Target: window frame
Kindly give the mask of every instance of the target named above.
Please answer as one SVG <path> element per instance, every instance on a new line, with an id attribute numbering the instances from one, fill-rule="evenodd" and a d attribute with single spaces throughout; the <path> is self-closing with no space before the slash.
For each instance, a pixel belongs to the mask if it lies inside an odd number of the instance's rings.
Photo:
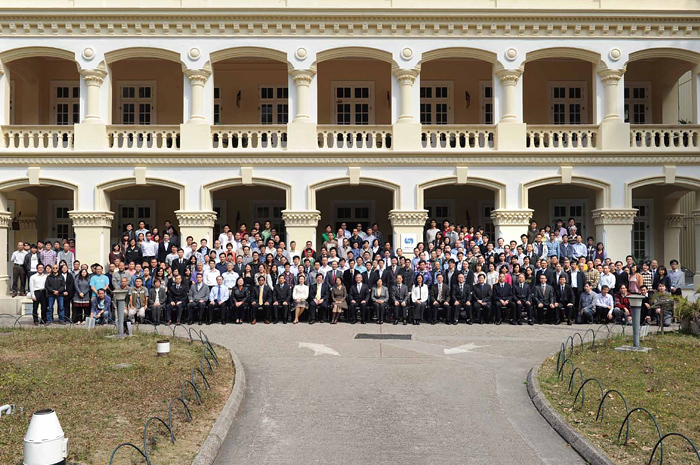
<path id="1" fill-rule="evenodd" d="M 431 123 L 420 123 L 426 125 L 433 126 L 450 125 L 454 124 L 454 82 L 450 80 L 425 80 L 420 82 L 420 87 L 419 92 L 421 92 L 423 87 L 428 87 L 432 88 L 432 97 L 420 97 L 420 105 L 431 103 Z M 447 104 L 447 121 L 444 123 L 436 123 L 436 108 L 437 104 Z M 447 87 L 448 91 L 448 97 L 444 98 L 437 98 L 435 90 L 438 87 Z"/>
<path id="2" fill-rule="evenodd" d="M 555 125 L 584 125 L 588 123 L 588 111 L 587 107 L 588 91 L 588 81 L 548 81 L 548 94 L 549 124 L 554 125 L 554 103 L 563 103 L 566 105 L 565 116 L 565 123 Z M 570 123 L 570 105 L 578 102 L 581 106 L 581 121 L 578 123 Z M 555 100 L 553 94 L 553 87 L 566 87 L 566 98 Z M 581 98 L 579 99 L 569 97 L 569 89 L 581 87 Z"/>
<path id="3" fill-rule="evenodd" d="M 492 80 L 483 80 L 479 82 L 479 87 L 480 91 L 479 95 L 480 117 L 480 124 L 496 124 L 495 117 L 494 89 Z M 491 123 L 486 122 L 486 110 L 485 106 L 487 103 L 491 105 L 491 109 L 492 121 Z M 486 97 L 485 90 L 487 87 L 491 88 L 491 97 Z"/>
<path id="4" fill-rule="evenodd" d="M 118 111 L 119 109 L 118 118 L 119 124 L 124 125 L 148 125 L 152 126 L 157 124 L 157 81 L 153 80 L 138 81 L 125 80 L 127 81 L 117 81 L 118 94 L 117 97 Z M 151 99 L 139 98 L 136 90 L 134 98 L 125 99 L 123 96 L 123 87 L 151 87 Z M 151 103 L 151 120 L 149 124 L 142 124 L 138 123 L 138 116 L 139 112 L 138 105 L 142 103 Z M 134 123 L 124 123 L 124 116 L 123 105 L 126 103 L 135 103 L 135 109 Z"/>
<path id="5" fill-rule="evenodd" d="M 652 86 L 650 81 L 625 81 L 623 92 L 629 90 L 630 97 L 624 98 L 623 115 L 624 122 L 632 124 L 652 124 Z M 645 107 L 645 123 L 633 123 L 630 118 L 624 119 L 625 114 L 632 116 L 632 108 L 635 103 L 641 103 L 643 100 Z M 645 88 L 646 97 L 644 100 L 638 99 L 634 99 L 632 96 L 632 88 Z"/>
<path id="6" fill-rule="evenodd" d="M 50 80 L 50 124 L 55 125 L 68 126 L 80 123 L 80 80 Z M 78 109 L 77 120 L 64 124 L 58 123 L 57 114 L 57 105 L 65 103 L 69 105 L 69 120 L 71 115 L 75 116 L 73 111 L 70 110 L 74 105 L 78 105 Z M 70 90 L 71 96 L 67 98 L 62 98 L 59 100 L 56 94 L 56 90 L 60 87 L 68 87 Z M 74 97 L 72 96 L 74 88 L 78 88 L 78 97 Z"/>
<path id="7" fill-rule="evenodd" d="M 289 100 L 288 95 L 289 93 L 287 85 L 271 84 L 260 84 L 258 87 L 258 123 L 262 125 L 271 126 L 282 126 L 288 124 L 289 120 Z M 262 108 L 263 104 L 272 104 L 272 123 L 265 123 L 262 121 L 263 115 Z M 278 122 L 280 113 L 278 111 L 278 105 L 287 105 L 287 122 L 285 123 Z M 262 88 L 272 88 L 275 96 L 272 98 L 263 100 L 262 93 Z M 281 97 L 277 97 L 278 89 L 287 89 L 287 98 Z"/>
<path id="8" fill-rule="evenodd" d="M 343 124 L 342 126 L 370 126 L 375 124 L 375 81 L 365 80 L 366 81 L 359 80 L 355 81 L 331 81 L 331 91 L 332 125 L 339 125 L 337 121 L 337 105 L 340 101 L 336 96 L 338 87 L 350 87 L 354 89 L 358 87 L 369 87 L 369 97 L 366 99 L 361 98 L 357 99 L 352 95 L 348 100 L 350 103 L 351 115 L 350 119 L 351 123 L 347 125 Z M 368 125 L 355 124 L 355 110 L 354 106 L 356 102 L 365 103 L 365 100 L 368 105 Z M 354 91 L 350 93 L 354 94 Z"/>

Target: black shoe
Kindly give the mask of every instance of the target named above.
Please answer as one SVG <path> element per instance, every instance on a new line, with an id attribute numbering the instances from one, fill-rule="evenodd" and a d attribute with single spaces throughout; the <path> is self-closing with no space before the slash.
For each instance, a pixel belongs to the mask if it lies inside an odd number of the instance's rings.
<path id="1" fill-rule="evenodd" d="M 472 325 L 473 324 L 471 320 L 467 320 L 466 322 L 468 325 Z"/>
<path id="2" fill-rule="evenodd" d="M 514 320 L 510 320 L 509 322 L 511 325 L 515 325 L 517 324 Z"/>
<path id="3" fill-rule="evenodd" d="M 567 325 L 571 326 L 572 324 L 571 320 L 567 320 Z"/>
<path id="4" fill-rule="evenodd" d="M 351 324 L 354 325 L 356 324 L 356 321 L 352 321 Z"/>
<path id="5" fill-rule="evenodd" d="M 381 323 L 380 319 L 379 321 L 378 319 L 376 322 L 377 325 L 380 325 Z"/>
<path id="6" fill-rule="evenodd" d="M 203 324 L 202 321 L 199 321 L 198 324 L 200 326 Z"/>
<path id="7" fill-rule="evenodd" d="M 315 320 L 310 320 L 309 323 L 309 325 L 313 325 L 315 322 Z"/>
<path id="8" fill-rule="evenodd" d="M 38 326 L 39 324 L 39 322 L 38 321 L 34 321 L 33 324 L 34 326 Z"/>
<path id="9" fill-rule="evenodd" d="M 398 325 L 398 320 L 394 320 L 393 325 Z"/>
<path id="10" fill-rule="evenodd" d="M 497 320 L 496 322 L 495 320 L 495 325 L 501 325 L 501 320 Z"/>
<path id="11" fill-rule="evenodd" d="M 226 324 L 225 321 L 221 321 L 221 325 L 225 325 Z"/>
<path id="12" fill-rule="evenodd" d="M 408 323 L 408 321 L 404 319 L 403 324 L 403 325 L 407 325 Z"/>
<path id="13" fill-rule="evenodd" d="M 521 320 L 519 320 L 515 323 L 518 325 L 522 325 L 523 324 Z"/>
<path id="14" fill-rule="evenodd" d="M 561 321 L 557 320 L 554 324 L 556 325 L 560 325 Z"/>
<path id="15" fill-rule="evenodd" d="M 287 325 L 285 324 L 287 324 L 287 320 L 285 318 L 283 321 L 283 324 Z"/>
<path id="16" fill-rule="evenodd" d="M 362 323 L 363 325 L 367 323 L 365 321 L 361 321 L 361 325 Z"/>
<path id="17" fill-rule="evenodd" d="M 533 320 L 529 320 L 528 323 L 528 325 L 532 326 L 534 325 L 534 321 Z"/>

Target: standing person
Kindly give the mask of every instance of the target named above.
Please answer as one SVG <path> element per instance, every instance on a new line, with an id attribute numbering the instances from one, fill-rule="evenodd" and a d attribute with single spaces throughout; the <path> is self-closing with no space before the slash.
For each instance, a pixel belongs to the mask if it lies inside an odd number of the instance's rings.
<path id="1" fill-rule="evenodd" d="M 298 279 L 298 283 L 294 286 L 292 298 L 293 298 L 295 309 L 295 315 L 294 324 L 298 324 L 299 318 L 305 309 L 308 308 L 309 287 L 306 284 L 304 275 L 300 275 Z"/>
<path id="2" fill-rule="evenodd" d="M 428 287 L 423 280 L 423 274 L 416 274 L 415 283 L 411 291 L 411 300 L 413 304 L 413 308 L 412 321 L 414 325 L 419 325 L 428 302 L 429 296 L 429 291 Z"/>
<path id="3" fill-rule="evenodd" d="M 46 271 L 48 275 L 48 271 L 46 267 L 51 267 L 55 264 L 57 264 L 56 256 L 56 252 L 52 249 L 50 241 L 47 241 L 44 245 L 44 249 L 40 251 L 40 255 L 41 261 L 45 268 L 45 273 Z"/>
<path id="4" fill-rule="evenodd" d="M 24 267 L 27 278 L 28 279 L 35 273 L 37 272 L 37 266 L 41 264 L 41 259 L 36 245 L 32 244 L 29 252 L 25 255 L 23 267 Z"/>
<path id="5" fill-rule="evenodd" d="M 668 289 L 672 295 L 682 296 L 682 290 L 681 288 L 684 283 L 685 274 L 679 268 L 679 261 L 674 259 L 670 261 L 671 271 L 668 271 L 668 275 L 670 284 L 670 288 Z"/>
<path id="6" fill-rule="evenodd" d="M 343 279 L 340 277 L 336 277 L 334 286 L 331 291 L 331 297 L 333 317 L 331 323 L 332 324 L 337 324 L 341 313 L 348 308 L 347 303 L 347 291 L 343 283 Z M 394 324 L 397 324 L 398 321 L 395 317 Z"/>
<path id="7" fill-rule="evenodd" d="M 153 281 L 153 286 L 149 292 L 149 308 L 151 312 L 152 323 L 157 326 L 160 322 L 160 318 L 162 309 L 165 305 L 167 299 L 166 288 L 159 277 L 155 277 Z"/>
<path id="8" fill-rule="evenodd" d="M 44 273 L 44 265 L 38 264 L 36 273 L 29 278 L 29 287 L 30 293 L 33 303 L 32 309 L 33 321 L 35 326 L 39 324 L 39 320 L 38 307 L 41 306 L 41 320 L 45 322 L 46 316 L 46 295 L 45 286 L 47 277 Z"/>
<path id="9" fill-rule="evenodd" d="M 18 294 L 24 296 L 26 293 L 26 284 L 27 274 L 24 266 L 26 257 L 28 253 L 25 249 L 23 240 L 17 243 L 17 250 L 14 251 L 11 256 L 11 261 L 13 265 L 12 298 L 16 297 Z"/>
<path id="10" fill-rule="evenodd" d="M 59 262 L 64 261 L 68 266 L 68 270 L 72 269 L 74 261 L 75 261 L 75 257 L 74 253 L 70 249 L 70 245 L 68 242 L 64 242 L 62 248 L 57 255 L 57 261 Z"/>
<path id="11" fill-rule="evenodd" d="M 81 325 L 85 323 L 85 318 L 89 316 L 90 298 L 90 280 L 87 269 L 81 269 L 74 281 L 73 308 L 73 322 L 78 325 Z"/>
<path id="12" fill-rule="evenodd" d="M 53 308 L 54 302 L 56 302 L 59 319 L 59 324 L 64 324 L 64 293 L 66 288 L 66 284 L 63 277 L 59 272 L 59 267 L 55 263 L 51 268 L 51 274 L 46 279 L 46 291 L 48 298 L 48 303 L 46 323 L 48 325 L 52 324 L 53 318 Z"/>
<path id="13" fill-rule="evenodd" d="M 72 303 L 75 291 L 75 280 L 73 276 L 70 272 L 67 264 L 63 262 L 59 266 L 60 272 L 65 282 L 65 290 L 63 294 L 64 304 L 64 321 L 66 322 L 70 321 L 71 317 L 71 303 Z"/>

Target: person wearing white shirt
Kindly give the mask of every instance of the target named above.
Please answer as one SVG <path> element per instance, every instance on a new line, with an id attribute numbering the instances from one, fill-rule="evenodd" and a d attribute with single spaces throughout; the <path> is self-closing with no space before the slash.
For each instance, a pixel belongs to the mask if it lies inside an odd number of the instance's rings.
<path id="1" fill-rule="evenodd" d="M 212 287 L 217 285 L 217 277 L 221 276 L 220 272 L 215 266 L 216 264 L 214 260 L 209 261 L 209 268 L 203 272 L 204 283 L 211 288 Z"/>
<path id="2" fill-rule="evenodd" d="M 293 287 L 292 292 L 292 296 L 294 304 L 295 310 L 295 315 L 294 324 L 298 324 L 300 316 L 307 307 L 308 309 L 309 286 L 306 284 L 304 275 L 301 275 L 297 284 Z"/>
<path id="3" fill-rule="evenodd" d="M 600 294 L 597 295 L 596 304 L 596 312 L 598 315 L 601 322 L 604 322 L 609 320 L 613 320 L 614 314 L 614 302 L 613 297 L 609 293 L 610 288 L 606 285 L 602 286 Z"/>
<path id="4" fill-rule="evenodd" d="M 218 237 L 218 239 L 222 247 L 225 247 L 229 240 L 228 234 L 230 230 L 229 224 L 225 224 L 223 227 L 223 231 L 222 232 Z"/>
<path id="5" fill-rule="evenodd" d="M 143 260 L 150 263 L 150 260 L 157 257 L 158 247 L 158 243 L 151 241 L 152 237 L 150 232 L 146 232 L 145 240 L 141 243 L 141 248 Z"/>
<path id="6" fill-rule="evenodd" d="M 610 290 L 615 288 L 616 280 L 614 273 L 610 273 L 610 269 L 607 265 L 603 267 L 603 274 L 600 275 L 599 285 L 598 286 L 601 291 L 603 286 L 607 286 Z"/>
<path id="7" fill-rule="evenodd" d="M 24 267 L 24 262 L 27 252 L 24 247 L 24 242 L 19 241 L 17 245 L 17 250 L 12 253 L 11 257 L 11 261 L 13 265 L 12 297 L 16 297 L 18 294 L 23 295 L 25 294 L 26 284 L 26 270 Z M 1 246 L 5 248 L 5 245 Z"/>
<path id="8" fill-rule="evenodd" d="M 233 263 L 228 261 L 227 266 L 227 271 L 222 274 L 223 282 L 226 287 L 230 290 L 234 288 L 237 280 L 239 276 L 233 269 Z"/>
<path id="9" fill-rule="evenodd" d="M 418 274 L 416 277 L 416 282 L 411 291 L 411 299 L 413 306 L 412 320 L 414 325 L 419 325 L 419 319 L 420 321 L 427 304 L 429 293 L 428 286 L 423 283 L 423 274 Z"/>
<path id="10" fill-rule="evenodd" d="M 45 319 L 46 307 L 47 304 L 46 299 L 45 285 L 47 276 L 44 273 L 44 266 L 40 264 L 37 267 L 37 272 L 30 277 L 29 282 L 29 294 L 33 302 L 33 307 L 32 312 L 34 324 L 35 326 L 39 324 L 39 319 L 38 308 L 41 304 L 42 319 Z"/>
<path id="11" fill-rule="evenodd" d="M 220 275 L 216 277 L 214 285 L 210 288 L 209 317 L 210 321 L 211 321 L 214 310 L 220 310 L 221 314 L 221 324 L 225 325 L 228 320 L 228 307 L 227 302 L 230 295 L 228 288 L 223 283 L 223 279 Z"/>

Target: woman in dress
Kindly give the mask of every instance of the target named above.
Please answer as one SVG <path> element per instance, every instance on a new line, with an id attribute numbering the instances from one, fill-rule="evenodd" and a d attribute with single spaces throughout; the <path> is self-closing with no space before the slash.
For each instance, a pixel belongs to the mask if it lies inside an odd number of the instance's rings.
<path id="1" fill-rule="evenodd" d="M 141 247 L 137 243 L 135 239 L 131 239 L 129 242 L 129 245 L 125 253 L 125 263 L 129 264 L 130 262 L 137 263 L 142 263 L 142 256 Z"/>
<path id="2" fill-rule="evenodd" d="M 641 275 L 638 271 L 638 268 L 636 264 L 632 264 L 630 268 L 629 275 L 629 293 L 634 294 L 639 294 L 641 291 L 641 287 L 643 284 L 643 279 Z"/>
<path id="3" fill-rule="evenodd" d="M 413 304 L 413 310 L 412 319 L 414 325 L 419 325 L 419 322 L 422 318 L 423 313 L 426 307 L 429 293 L 428 288 L 423 282 L 423 275 L 418 274 L 414 285 L 411 291 L 411 300 Z"/>
<path id="4" fill-rule="evenodd" d="M 75 281 L 75 293 L 73 297 L 73 320 L 75 324 L 80 325 L 85 324 L 85 319 L 90 313 L 90 289 L 89 278 L 87 269 L 81 269 Z"/>
<path id="5" fill-rule="evenodd" d="M 252 272 L 252 267 L 250 264 L 246 264 L 244 268 L 244 271 L 242 276 L 240 276 L 244 279 L 244 283 L 247 288 L 252 288 L 255 282 L 255 277 L 253 273 Z"/>
<path id="6" fill-rule="evenodd" d="M 232 302 L 233 312 L 235 324 L 243 324 L 243 316 L 247 308 L 249 296 L 249 292 L 248 287 L 245 286 L 245 282 L 243 277 L 239 277 L 236 281 L 236 285 L 232 291 L 230 298 Z"/>
<path id="7" fill-rule="evenodd" d="M 109 256 L 109 263 L 111 264 L 115 263 L 117 259 L 123 262 L 125 258 L 123 253 L 119 244 L 115 244 Z"/>
<path id="8" fill-rule="evenodd" d="M 499 282 L 498 281 L 499 277 L 499 273 L 496 269 L 495 263 L 491 262 L 488 265 L 488 272 L 486 275 L 486 284 L 488 284 L 492 286 Z"/>
<path id="9" fill-rule="evenodd" d="M 337 324 L 339 318 L 341 313 L 348 308 L 347 305 L 347 291 L 343 283 L 342 278 L 337 277 L 334 285 L 331 291 L 332 306 L 332 310 L 333 316 L 331 324 Z"/>
<path id="10" fill-rule="evenodd" d="M 308 308 L 309 287 L 306 285 L 306 281 L 304 276 L 299 276 L 298 283 L 294 286 L 292 295 L 294 303 L 295 309 L 295 315 L 294 324 L 298 324 L 300 315 L 302 314 L 304 310 Z"/>

